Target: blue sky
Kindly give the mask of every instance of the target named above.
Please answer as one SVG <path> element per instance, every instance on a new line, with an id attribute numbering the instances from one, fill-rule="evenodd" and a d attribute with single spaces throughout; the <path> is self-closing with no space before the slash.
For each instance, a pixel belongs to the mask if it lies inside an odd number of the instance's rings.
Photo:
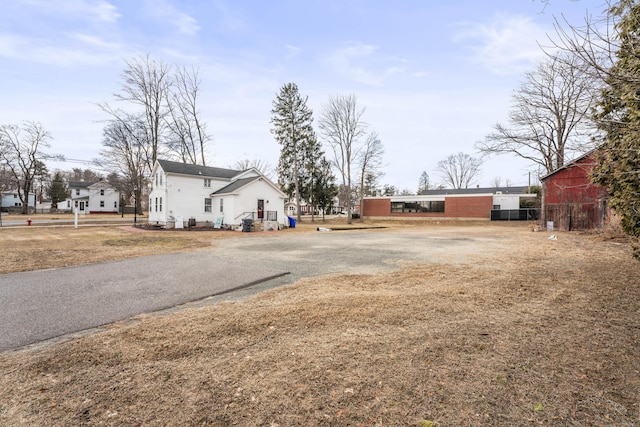
<path id="1" fill-rule="evenodd" d="M 199 67 L 202 84 L 201 112 L 214 139 L 209 154 L 209 164 L 227 168 L 238 160 L 258 158 L 276 166 L 280 149 L 270 133 L 271 103 L 284 83 L 295 82 L 317 118 L 330 96 L 355 94 L 359 105 L 366 108 L 364 119 L 379 134 L 385 149 L 382 183 L 415 191 L 422 171 L 427 171 L 433 184 L 441 181 L 436 168 L 438 161 L 459 150 L 474 155 L 474 143 L 484 137 L 496 122 L 506 122 L 511 94 L 517 89 L 525 71 L 531 69 L 543 58 L 538 43 L 548 44 L 547 34 L 553 35 L 554 17 L 565 16 L 569 22 L 580 24 L 588 12 L 598 17 L 604 8 L 603 0 L 551 0 L 546 7 L 538 0 L 451 0 L 447 1 L 413 0 L 289 0 L 0 0 L 0 124 L 20 123 L 24 120 L 40 121 L 53 137 L 50 151 L 74 159 L 90 160 L 97 157 L 101 147 L 103 120 L 108 118 L 95 104 L 114 101 L 113 94 L 120 90 L 124 60 L 148 54 L 167 63 Z M 488 186 L 498 177 L 515 185 L 526 185 L 531 165 L 508 155 L 486 159 L 478 185 Z M 50 164 L 51 170 L 87 166 L 70 162 Z"/>

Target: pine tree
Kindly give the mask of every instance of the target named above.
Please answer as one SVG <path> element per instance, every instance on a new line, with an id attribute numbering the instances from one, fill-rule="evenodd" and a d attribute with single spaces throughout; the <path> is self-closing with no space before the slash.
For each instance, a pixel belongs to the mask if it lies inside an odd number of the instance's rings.
<path id="1" fill-rule="evenodd" d="M 315 202 L 322 212 L 324 220 L 324 213 L 332 207 L 334 200 L 338 194 L 338 188 L 335 181 L 336 179 L 332 171 L 332 164 L 323 156 L 320 160 L 319 164 L 316 170 L 316 177 L 314 181 L 314 192 Z"/>
<path id="2" fill-rule="evenodd" d="M 273 126 L 271 132 L 281 147 L 281 152 L 278 165 L 278 181 L 285 193 L 296 200 L 297 208 L 297 217 L 300 221 L 300 200 L 302 196 L 302 179 L 305 172 L 305 167 L 317 145 L 317 140 L 312 125 L 312 111 L 307 105 L 307 97 L 301 97 L 296 83 L 287 83 L 282 88 L 273 103 L 272 116 L 271 122 Z"/>
<path id="3" fill-rule="evenodd" d="M 619 19 L 616 25 L 619 47 L 616 56 L 616 61 L 609 71 L 599 106 L 600 111 L 597 117 L 600 128 L 605 132 L 605 139 L 598 151 L 598 162 L 592 173 L 592 177 L 595 183 L 607 187 L 610 206 L 620 215 L 622 226 L 625 232 L 633 236 L 640 237 L 640 57 L 640 6 L 636 1 L 624 0 L 616 4 L 610 12 Z M 635 256 L 640 256 L 638 251 Z"/>
<path id="4" fill-rule="evenodd" d="M 69 195 L 69 192 L 60 172 L 56 172 L 47 190 L 47 194 L 48 194 L 51 201 L 52 208 L 57 209 L 59 202 L 66 200 Z"/>

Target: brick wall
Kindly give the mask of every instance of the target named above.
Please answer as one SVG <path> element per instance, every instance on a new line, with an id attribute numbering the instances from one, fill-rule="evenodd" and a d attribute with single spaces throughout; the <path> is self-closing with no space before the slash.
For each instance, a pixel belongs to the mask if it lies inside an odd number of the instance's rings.
<path id="1" fill-rule="evenodd" d="M 364 211 L 363 213 L 365 217 L 409 218 L 476 218 L 489 219 L 491 210 L 493 205 L 493 196 L 459 197 L 445 197 L 445 213 L 391 213 L 391 203 L 390 199 L 364 199 Z"/>
<path id="2" fill-rule="evenodd" d="M 493 196 L 477 196 L 473 197 L 445 197 L 445 216 L 451 218 L 478 218 L 489 219 L 491 210 L 493 205 Z"/>
<path id="3" fill-rule="evenodd" d="M 385 217 L 390 216 L 391 208 L 391 204 L 390 199 L 364 199 L 363 214 L 365 216 L 383 216 Z"/>

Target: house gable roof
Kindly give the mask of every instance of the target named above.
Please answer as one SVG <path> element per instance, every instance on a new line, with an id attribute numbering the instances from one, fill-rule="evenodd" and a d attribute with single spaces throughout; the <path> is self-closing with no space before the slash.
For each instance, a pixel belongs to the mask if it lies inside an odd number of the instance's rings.
<path id="1" fill-rule="evenodd" d="M 190 164 L 158 159 L 157 161 L 160 167 L 167 173 L 215 178 L 231 179 L 243 171 L 213 167 Z"/>
<path id="2" fill-rule="evenodd" d="M 216 195 L 229 194 L 234 192 L 256 180 L 260 179 L 259 175 L 254 177 L 242 178 L 234 181 L 228 185 L 211 194 Z"/>
<path id="3" fill-rule="evenodd" d="M 114 187 L 106 181 L 102 180 L 91 184 L 87 187 L 95 188 L 110 189 L 115 189 L 115 187 Z"/>
<path id="4" fill-rule="evenodd" d="M 72 187 L 73 189 L 78 188 L 87 188 L 94 183 L 86 181 L 71 181 L 68 183 L 68 187 L 71 189 Z"/>

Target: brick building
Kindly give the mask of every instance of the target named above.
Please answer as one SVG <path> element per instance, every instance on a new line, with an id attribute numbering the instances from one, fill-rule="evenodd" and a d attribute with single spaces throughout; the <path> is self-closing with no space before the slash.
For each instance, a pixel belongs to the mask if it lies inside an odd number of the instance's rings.
<path id="1" fill-rule="evenodd" d="M 427 190 L 422 195 L 378 197 L 368 197 L 364 199 L 363 217 L 367 218 L 388 219 L 483 219 L 490 220 L 494 211 L 520 211 L 520 198 L 536 198 L 535 194 L 525 192 L 528 187 L 498 187 L 496 188 L 486 188 Z M 512 219 L 529 219 L 529 218 L 514 218 Z"/>

